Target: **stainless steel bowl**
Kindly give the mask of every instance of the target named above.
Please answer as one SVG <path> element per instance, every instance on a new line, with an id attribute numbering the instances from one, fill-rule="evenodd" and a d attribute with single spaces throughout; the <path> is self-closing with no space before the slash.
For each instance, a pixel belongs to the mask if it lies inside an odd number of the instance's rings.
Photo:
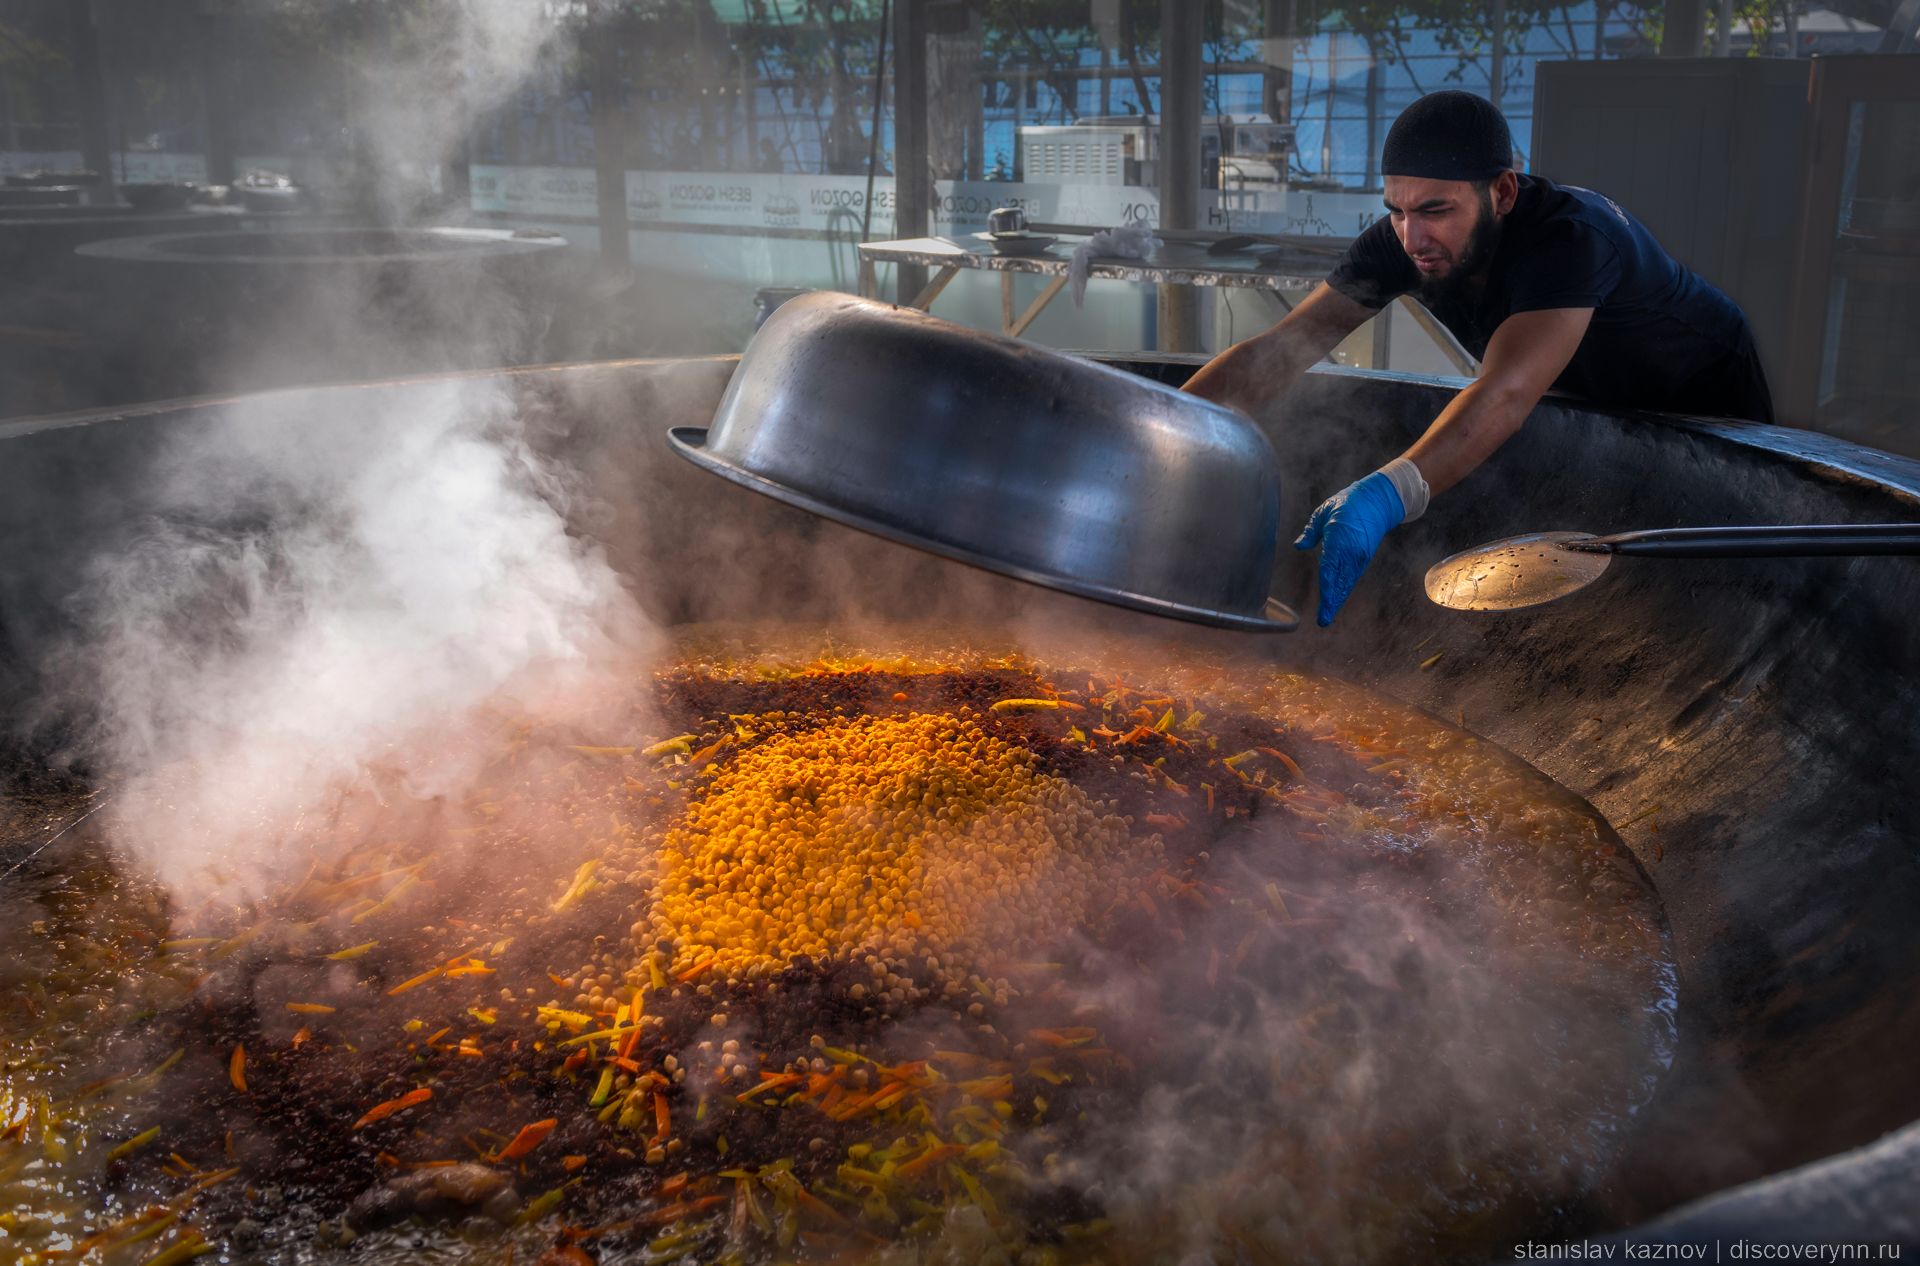
<path id="1" fill-rule="evenodd" d="M 878 302 L 825 292 L 796 297 L 776 309 L 748 347 L 709 428 L 674 428 L 670 439 L 684 457 L 736 483 L 877 535 L 1050 588 L 1179 619 L 1248 631 L 1287 632 L 1298 624 L 1293 612 L 1267 597 L 1282 508 L 1277 458 L 1259 429 L 1237 412 L 1115 369 Z"/>

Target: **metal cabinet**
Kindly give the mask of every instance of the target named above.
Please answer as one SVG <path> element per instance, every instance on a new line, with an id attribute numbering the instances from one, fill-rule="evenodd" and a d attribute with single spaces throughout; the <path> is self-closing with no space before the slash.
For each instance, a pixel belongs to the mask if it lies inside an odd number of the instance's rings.
<path id="1" fill-rule="evenodd" d="M 1801 209 L 1803 227 L 1795 257 L 1788 364 L 1777 393 L 1784 418 L 1878 447 L 1920 456 L 1920 59 L 1910 55 L 1859 55 L 1813 59 L 1809 89 L 1809 118 Z"/>
<path id="2" fill-rule="evenodd" d="M 1544 63 L 1537 68 L 1531 169 L 1555 181 L 1598 189 L 1635 214 L 1675 257 L 1728 294 L 1746 311 L 1776 393 L 1785 370 L 1790 336 L 1791 266 L 1800 229 L 1800 191 L 1796 174 L 1805 130 L 1808 61 L 1764 58 L 1645 59 Z"/>
<path id="3" fill-rule="evenodd" d="M 1754 327 L 1782 421 L 1920 457 L 1920 56 L 1862 54 L 1790 59 L 1738 58 L 1547 63 L 1538 67 L 1533 168 L 1552 179 L 1602 189 L 1638 215 L 1675 255 L 1741 303 Z"/>

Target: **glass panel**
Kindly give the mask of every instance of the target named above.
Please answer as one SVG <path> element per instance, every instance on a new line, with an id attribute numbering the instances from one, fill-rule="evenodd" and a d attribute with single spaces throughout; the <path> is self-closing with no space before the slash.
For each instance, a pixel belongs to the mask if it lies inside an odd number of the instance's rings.
<path id="1" fill-rule="evenodd" d="M 195 220 L 146 222 L 155 232 L 208 228 L 213 216 L 293 211 L 383 225 L 466 225 L 505 234 L 556 234 L 564 298 L 529 324 L 538 338 L 440 338 L 437 353 L 466 363 L 737 351 L 770 308 L 800 289 L 861 287 L 861 244 L 929 233 L 981 248 L 993 208 L 1018 208 L 1034 223 L 1092 230 L 1160 223 L 1165 35 L 1161 0 L 923 0 L 929 223 L 903 227 L 898 219 L 900 7 L 889 0 L 569 0 L 457 4 L 449 0 L 10 0 L 0 21 L 0 137 L 1 213 L 129 197 Z M 1518 165 L 1534 170 L 1541 67 L 1563 61 L 1647 67 L 1667 35 L 1666 6 L 1617 0 L 1440 7 L 1297 0 L 1216 0 L 1177 10 L 1200 15 L 1200 127 L 1180 145 L 1199 152 L 1199 233 L 1297 238 L 1284 267 L 1247 250 L 1208 257 L 1234 286 L 1198 285 L 1197 346 L 1215 350 L 1273 323 L 1381 213 L 1379 148 L 1395 116 L 1425 91 L 1460 87 L 1496 98 L 1511 123 Z M 56 331 L 52 341 L 0 340 L 0 416 L 244 385 L 323 372 L 292 357 L 269 367 L 198 308 L 194 336 L 168 347 L 158 333 L 192 324 L 68 259 L 76 242 L 131 234 L 143 224 L 74 214 L 67 230 L 13 230 L 7 259 L 30 260 L 0 283 L 0 327 Z M 1791 223 L 1723 248 L 1720 225 L 1771 216 L 1729 166 L 1672 215 L 1657 201 L 1731 153 L 1704 106 L 1661 97 L 1635 117 L 1616 91 L 1615 110 L 1566 171 L 1599 184 L 1608 136 L 1644 155 L 1698 127 L 1700 157 L 1671 156 L 1645 192 L 1622 196 L 1678 254 L 1748 306 L 1771 364 L 1784 357 L 1784 261 L 1796 253 Z M 1832 295 L 1823 419 L 1902 385 L 1908 357 L 1865 364 L 1874 348 L 1910 335 L 1910 299 L 1868 275 L 1886 251 L 1856 238 L 1898 219 L 1911 116 L 1878 106 L 1854 142 L 1862 157 Z M 1070 288 L 1037 307 L 1050 279 L 966 268 L 938 296 L 938 314 L 992 330 L 1032 312 L 1023 336 L 1061 346 L 1122 351 L 1157 348 L 1168 338 L 1155 285 L 1097 276 L 1078 305 Z M 1715 4 L 1701 5 L 1700 47 L 1727 49 L 1725 87 L 1778 54 L 1851 52 L 1878 41 L 1878 28 L 1841 14 L 1775 5 L 1733 5 L 1724 42 Z M 1459 366 L 1413 314 L 1399 306 L 1335 352 L 1345 362 L 1446 373 Z M 1751 128 L 1797 136 L 1799 116 L 1769 103 Z M 1805 101 L 1792 75 L 1759 78 L 1786 101 Z M 872 288 L 896 294 L 895 265 L 881 261 Z M 1065 260 L 1079 240 L 1068 235 L 1050 253 Z M 1774 180 L 1771 204 L 1798 205 Z M 48 171 L 51 191 L 18 183 Z M 351 359 L 328 376 L 372 369 Z"/>

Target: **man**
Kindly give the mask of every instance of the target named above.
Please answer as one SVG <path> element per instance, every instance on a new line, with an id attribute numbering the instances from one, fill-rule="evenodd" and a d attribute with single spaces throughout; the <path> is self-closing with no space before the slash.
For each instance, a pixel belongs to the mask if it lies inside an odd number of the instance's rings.
<path id="1" fill-rule="evenodd" d="M 1321 547 L 1319 625 L 1328 626 L 1386 535 L 1466 476 L 1518 430 L 1545 390 L 1555 388 L 1608 404 L 1771 421 L 1771 400 L 1746 318 L 1729 298 L 1669 256 L 1643 225 L 1602 194 L 1514 173 L 1509 127 L 1494 105 L 1470 93 L 1444 90 L 1418 99 L 1391 127 L 1383 149 L 1384 199 L 1389 215 L 1364 231 L 1326 281 L 1273 328 L 1222 352 L 1190 379 L 1187 391 L 1249 411 L 1285 391 L 1347 335 L 1399 295 L 1412 294 L 1481 361 L 1481 371 L 1404 454 L 1316 508 L 1295 544 L 1301 550 Z"/>

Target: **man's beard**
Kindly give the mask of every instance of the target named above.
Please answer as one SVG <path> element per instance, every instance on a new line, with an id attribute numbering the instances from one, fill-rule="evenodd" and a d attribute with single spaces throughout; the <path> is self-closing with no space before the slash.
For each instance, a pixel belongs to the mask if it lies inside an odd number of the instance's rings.
<path id="1" fill-rule="evenodd" d="M 1479 217 L 1456 264 L 1443 275 L 1420 280 L 1415 292 L 1416 297 L 1430 309 L 1436 304 L 1460 300 L 1468 287 L 1484 273 L 1499 245 L 1502 228 L 1500 220 L 1493 214 L 1490 196 L 1483 190 L 1480 195 Z"/>

